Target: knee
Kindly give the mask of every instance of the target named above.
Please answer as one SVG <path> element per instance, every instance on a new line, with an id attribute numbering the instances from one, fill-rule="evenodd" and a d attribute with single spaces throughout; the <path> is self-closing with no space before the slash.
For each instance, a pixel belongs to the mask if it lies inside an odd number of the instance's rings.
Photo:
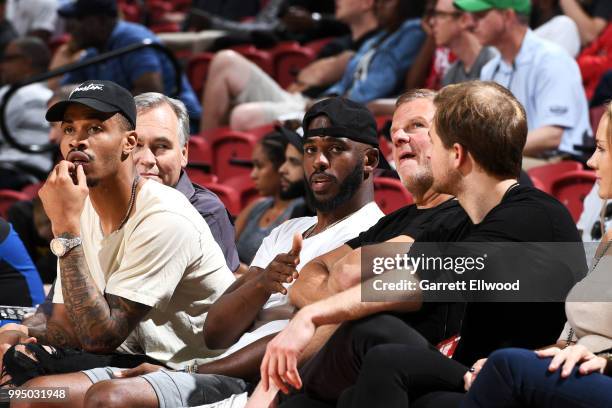
<path id="1" fill-rule="evenodd" d="M 256 103 L 248 103 L 239 105 L 231 111 L 229 123 L 232 129 L 241 131 L 251 129 L 265 123 L 263 112 L 260 106 Z"/>
<path id="2" fill-rule="evenodd" d="M 125 406 L 128 395 L 125 389 L 119 383 L 119 381 L 111 380 L 106 380 L 97 383 L 90 387 L 85 396 L 84 403 L 84 408 L 94 408 L 105 407 L 112 408 Z"/>
<path id="3" fill-rule="evenodd" d="M 225 71 L 231 67 L 235 67 L 243 62 L 243 60 L 246 61 L 246 59 L 236 52 L 232 50 L 224 50 L 217 53 L 214 57 L 211 62 L 210 68 L 211 72 L 217 71 L 218 70 Z"/>

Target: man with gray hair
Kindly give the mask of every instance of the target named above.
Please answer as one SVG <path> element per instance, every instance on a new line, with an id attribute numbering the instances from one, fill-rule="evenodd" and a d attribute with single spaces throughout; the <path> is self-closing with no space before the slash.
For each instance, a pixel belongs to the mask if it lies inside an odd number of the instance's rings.
<path id="1" fill-rule="evenodd" d="M 192 183 L 184 169 L 188 161 L 189 117 L 184 103 L 179 100 L 170 98 L 160 93 L 150 92 L 138 95 L 134 98 L 137 110 L 136 131 L 138 135 L 138 142 L 134 155 L 134 160 L 140 176 L 152 179 L 174 188 L 184 194 L 206 221 L 215 240 L 222 249 L 228 268 L 232 271 L 236 271 L 239 265 L 239 261 L 234 240 L 235 234 L 234 229 L 224 205 L 214 193 L 196 184 Z"/>

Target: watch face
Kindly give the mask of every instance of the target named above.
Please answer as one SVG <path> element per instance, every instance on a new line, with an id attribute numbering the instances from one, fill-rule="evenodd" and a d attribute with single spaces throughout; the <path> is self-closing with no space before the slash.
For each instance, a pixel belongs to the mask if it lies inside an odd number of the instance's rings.
<path id="1" fill-rule="evenodd" d="M 53 239 L 50 244 L 51 251 L 57 256 L 60 257 L 65 253 L 66 249 L 64 244 L 61 240 L 57 239 Z"/>

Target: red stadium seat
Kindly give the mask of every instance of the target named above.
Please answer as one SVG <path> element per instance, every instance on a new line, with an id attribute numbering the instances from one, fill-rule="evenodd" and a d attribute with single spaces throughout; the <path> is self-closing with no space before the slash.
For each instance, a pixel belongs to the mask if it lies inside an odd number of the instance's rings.
<path id="1" fill-rule="evenodd" d="M 150 30 L 155 33 L 171 33 L 180 32 L 181 30 L 179 24 L 171 22 L 160 22 L 150 26 Z"/>
<path id="2" fill-rule="evenodd" d="M 411 195 L 402 184 L 401 181 L 396 179 L 383 177 L 378 177 L 374 179 L 374 186 L 375 200 L 378 205 L 385 214 L 388 214 L 400 208 L 413 203 L 414 201 Z"/>
<path id="3" fill-rule="evenodd" d="M 206 163 L 207 164 L 212 165 L 212 155 L 211 148 L 209 142 L 200 136 L 196 135 L 190 137 L 188 144 L 188 154 L 189 162 L 192 162 L 200 164 Z"/>
<path id="4" fill-rule="evenodd" d="M 577 222 L 583 210 L 583 202 L 585 198 L 591 190 L 596 180 L 595 172 L 582 170 L 578 170 L 565 173 L 553 181 L 551 188 L 551 194 L 567 207 L 571 214 L 575 222 Z"/>
<path id="5" fill-rule="evenodd" d="M 18 191 L 10 190 L 0 190 L 0 216 L 6 219 L 9 208 L 16 202 L 19 201 L 30 200 L 30 197 L 26 193 Z"/>
<path id="6" fill-rule="evenodd" d="M 208 70 L 214 54 L 205 52 L 203 53 L 198 53 L 190 58 L 187 64 L 186 73 L 192 87 L 197 95 L 201 95 L 204 88 L 207 77 Z"/>
<path id="7" fill-rule="evenodd" d="M 537 178 L 541 183 L 540 189 L 550 194 L 552 183 L 559 177 L 568 172 L 582 170 L 584 165 L 576 161 L 567 160 L 556 163 L 549 164 L 532 168 L 527 171 L 531 179 Z"/>
<path id="8" fill-rule="evenodd" d="M 240 199 L 241 210 L 247 206 L 253 201 L 257 199 L 261 198 L 258 191 L 255 187 L 254 183 L 250 176 L 251 175 L 241 175 L 232 177 L 224 181 L 223 184 L 229 186 L 233 188 L 239 193 Z"/>
<path id="9" fill-rule="evenodd" d="M 329 38 L 325 38 L 309 42 L 302 47 L 310 49 L 313 53 L 315 57 L 316 57 L 323 47 L 329 43 L 330 41 L 334 39 L 334 37 L 327 37 Z"/>
<path id="10" fill-rule="evenodd" d="M 213 136 L 209 140 L 212 150 L 212 165 L 213 173 L 216 174 L 221 182 L 231 177 L 250 174 L 251 170 L 249 164 L 252 158 L 252 152 L 259 138 L 250 133 L 228 130 L 223 132 L 219 131 Z"/>
<path id="11" fill-rule="evenodd" d="M 276 46 L 272 52 L 274 63 L 275 78 L 281 87 L 285 88 L 294 83 L 300 70 L 309 64 L 314 60 L 315 56 L 313 51 L 307 48 L 301 47 L 299 43 L 295 42 L 285 42 Z"/>

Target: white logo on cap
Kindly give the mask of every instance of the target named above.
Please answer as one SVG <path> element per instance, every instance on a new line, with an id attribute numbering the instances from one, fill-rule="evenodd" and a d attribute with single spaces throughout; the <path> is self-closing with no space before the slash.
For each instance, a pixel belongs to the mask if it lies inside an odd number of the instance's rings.
<path id="1" fill-rule="evenodd" d="M 86 91 L 99 90 L 103 90 L 104 85 L 102 84 L 91 83 L 86 86 L 80 86 L 76 88 L 71 92 L 69 97 L 71 97 L 75 92 Z"/>

